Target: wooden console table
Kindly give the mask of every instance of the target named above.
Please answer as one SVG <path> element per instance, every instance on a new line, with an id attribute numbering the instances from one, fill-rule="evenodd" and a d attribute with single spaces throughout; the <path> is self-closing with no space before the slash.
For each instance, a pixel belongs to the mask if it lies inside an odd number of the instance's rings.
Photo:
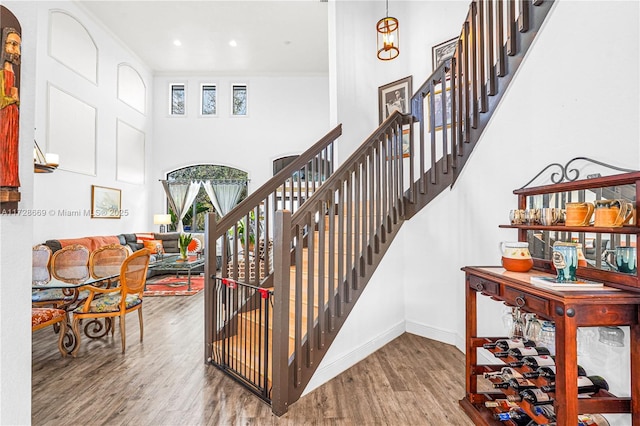
<path id="1" fill-rule="evenodd" d="M 558 425 L 575 425 L 578 414 L 587 413 L 631 413 L 634 426 L 640 426 L 640 334 L 639 315 L 640 293 L 606 286 L 601 290 L 577 291 L 563 291 L 549 290 L 530 284 L 530 276 L 551 275 L 537 270 L 524 273 L 509 272 L 500 267 L 464 267 L 466 279 L 466 395 L 459 403 L 476 425 L 500 425 L 505 424 L 494 419 L 492 412 L 485 408 L 484 402 L 500 397 L 498 391 L 482 392 L 478 390 L 478 375 L 498 369 L 502 366 L 488 366 L 478 365 L 476 348 L 495 339 L 477 336 L 477 298 L 478 294 L 519 307 L 525 312 L 535 313 L 538 317 L 554 321 L 556 326 L 556 378 L 555 407 Z M 619 398 L 602 390 L 590 398 L 578 398 L 577 387 L 577 327 L 617 326 L 630 325 L 630 351 L 631 398 Z M 521 402 L 522 408 L 539 424 L 546 423 L 545 418 L 535 414 L 527 402 Z"/>

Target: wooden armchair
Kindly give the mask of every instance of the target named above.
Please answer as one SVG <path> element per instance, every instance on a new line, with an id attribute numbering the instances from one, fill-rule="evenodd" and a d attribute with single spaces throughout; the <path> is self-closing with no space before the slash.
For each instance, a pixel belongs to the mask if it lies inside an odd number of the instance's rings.
<path id="1" fill-rule="evenodd" d="M 69 245 L 55 252 L 51 257 L 50 263 L 46 255 L 50 255 L 51 251 L 46 245 L 35 245 L 32 250 L 32 268 L 33 274 L 32 279 L 33 284 L 43 285 L 50 281 L 51 277 L 49 271 L 54 278 L 72 283 L 77 282 L 82 282 L 89 277 L 88 258 L 89 260 L 89 250 L 85 247 L 81 245 Z M 65 292 L 61 289 L 32 290 L 32 305 L 37 307 L 48 306 L 59 307 L 73 301 L 75 296 Z M 87 292 L 81 293 L 78 298 L 86 297 Z M 50 269 L 45 265 L 50 264 Z"/>
<path id="2" fill-rule="evenodd" d="M 58 333 L 58 348 L 63 357 L 66 357 L 67 353 L 64 347 L 64 340 L 67 330 L 67 316 L 65 310 L 53 308 L 32 308 L 32 332 L 49 326 L 59 325 L 60 329 Z"/>
<path id="3" fill-rule="evenodd" d="M 118 275 L 120 272 L 121 266 L 124 261 L 131 253 L 127 247 L 119 244 L 112 244 L 110 245 L 103 246 L 91 252 L 89 259 L 89 273 L 94 278 L 102 278 L 114 275 Z"/>
<path id="4" fill-rule="evenodd" d="M 76 357 L 81 344 L 80 321 L 84 319 L 111 318 L 120 317 L 121 347 L 124 354 L 126 345 L 125 322 L 125 314 L 138 310 L 140 333 L 140 341 L 143 341 L 143 328 L 142 301 L 144 288 L 150 256 L 150 249 L 141 249 L 125 259 L 120 268 L 120 286 L 113 288 L 102 288 L 91 286 L 84 286 L 90 293 L 83 304 L 74 310 L 72 326 L 78 342 L 71 354 Z"/>

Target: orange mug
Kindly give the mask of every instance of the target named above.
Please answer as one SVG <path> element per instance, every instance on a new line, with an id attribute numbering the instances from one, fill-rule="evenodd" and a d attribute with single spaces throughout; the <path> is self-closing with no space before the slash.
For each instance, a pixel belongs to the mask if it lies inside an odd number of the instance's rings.
<path id="1" fill-rule="evenodd" d="M 594 206 L 592 203 L 584 202 L 570 202 L 566 203 L 565 224 L 567 226 L 588 226 L 590 222 L 592 216 L 594 212 Z"/>
<path id="2" fill-rule="evenodd" d="M 634 215 L 634 207 L 632 203 L 619 199 L 612 199 L 610 200 L 599 200 L 595 202 L 594 226 L 599 227 L 620 227 L 631 220 Z"/>

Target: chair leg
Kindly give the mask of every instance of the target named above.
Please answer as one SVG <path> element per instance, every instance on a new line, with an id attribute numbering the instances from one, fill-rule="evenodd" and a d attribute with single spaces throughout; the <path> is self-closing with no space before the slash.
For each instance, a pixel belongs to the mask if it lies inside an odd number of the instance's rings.
<path id="1" fill-rule="evenodd" d="M 122 350 L 123 355 L 125 352 L 126 339 L 125 334 L 125 314 L 120 315 L 120 328 L 121 334 Z"/>
<path id="2" fill-rule="evenodd" d="M 67 356 L 67 352 L 64 346 L 64 339 L 67 332 L 67 328 L 66 315 L 59 321 L 60 327 L 58 339 L 58 347 L 61 354 L 63 358 Z"/>
<path id="3" fill-rule="evenodd" d="M 140 331 L 140 342 L 144 341 L 143 340 L 143 321 L 142 308 L 141 306 L 138 310 L 139 321 Z"/>
<path id="4" fill-rule="evenodd" d="M 74 358 L 76 357 L 80 347 L 81 339 L 81 334 L 79 328 L 80 319 L 78 318 L 74 315 L 73 320 L 72 328 L 76 339 L 76 343 L 75 347 L 71 353 L 71 354 Z"/>

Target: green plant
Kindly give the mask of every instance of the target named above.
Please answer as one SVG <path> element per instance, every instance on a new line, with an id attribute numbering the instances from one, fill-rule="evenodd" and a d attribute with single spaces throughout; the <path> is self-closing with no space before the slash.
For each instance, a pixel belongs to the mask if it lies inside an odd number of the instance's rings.
<path id="1" fill-rule="evenodd" d="M 251 211 L 249 214 L 249 225 L 247 227 L 245 223 L 247 219 L 246 217 L 239 221 L 237 225 L 237 231 L 238 237 L 243 245 L 245 244 L 245 234 L 249 235 L 248 236 L 250 246 L 255 244 L 256 224 L 262 232 L 263 228 L 263 222 L 262 224 L 263 217 L 260 217 L 258 221 L 256 221 L 255 212 Z M 248 228 L 248 232 L 246 230 Z"/>
<path id="2" fill-rule="evenodd" d="M 178 243 L 179 243 L 180 254 L 182 258 L 186 258 L 187 257 L 187 253 L 188 247 L 191 242 L 193 238 L 191 234 L 180 234 L 179 239 Z"/>

